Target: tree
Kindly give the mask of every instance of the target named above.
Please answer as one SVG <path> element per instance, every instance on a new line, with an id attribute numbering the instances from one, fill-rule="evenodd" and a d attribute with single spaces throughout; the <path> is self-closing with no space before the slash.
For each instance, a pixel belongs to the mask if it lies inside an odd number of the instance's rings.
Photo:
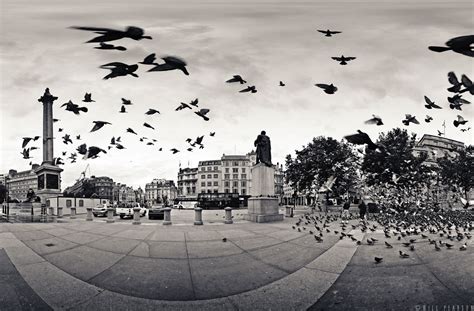
<path id="1" fill-rule="evenodd" d="M 465 148 L 457 150 L 457 154 L 453 157 L 447 154 L 442 158 L 438 159 L 439 171 L 442 182 L 447 185 L 453 186 L 457 189 L 459 189 L 464 193 L 464 197 L 469 200 L 468 194 L 474 186 L 474 146 L 471 145 Z"/>
<path id="2" fill-rule="evenodd" d="M 357 177 L 356 171 L 357 167 L 358 159 L 350 146 L 346 143 L 335 140 L 330 137 L 319 136 L 313 139 L 307 146 L 303 146 L 303 150 L 296 150 L 296 158 L 294 159 L 288 154 L 286 158 L 286 165 L 285 180 L 289 183 L 298 191 L 303 191 L 310 192 L 315 183 L 319 187 L 328 181 L 331 176 L 335 177 L 335 182 L 332 189 L 338 194 L 347 192 L 354 182 Z"/>

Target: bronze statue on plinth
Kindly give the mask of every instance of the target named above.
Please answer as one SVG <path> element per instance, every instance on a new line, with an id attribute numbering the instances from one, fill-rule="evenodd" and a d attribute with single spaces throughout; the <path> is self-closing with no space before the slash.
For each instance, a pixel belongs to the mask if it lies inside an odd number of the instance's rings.
<path id="1" fill-rule="evenodd" d="M 256 140 L 255 139 L 254 145 L 256 148 L 256 164 L 261 163 L 265 164 L 267 166 L 272 167 L 271 156 L 271 149 L 270 138 L 267 136 L 265 131 L 262 131 L 260 135 L 259 134 Z"/>

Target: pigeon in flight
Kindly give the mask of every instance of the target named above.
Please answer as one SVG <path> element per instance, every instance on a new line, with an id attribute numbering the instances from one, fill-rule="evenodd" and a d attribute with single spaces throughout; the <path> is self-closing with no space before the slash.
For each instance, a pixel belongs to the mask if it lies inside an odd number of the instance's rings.
<path id="1" fill-rule="evenodd" d="M 173 154 L 175 154 L 179 152 L 180 151 L 175 148 L 173 148 L 169 150 L 172 151 Z"/>
<path id="2" fill-rule="evenodd" d="M 425 107 L 428 109 L 433 109 L 431 108 L 438 109 L 442 109 L 441 107 L 437 105 L 430 99 L 426 96 L 424 96 L 425 102 L 426 102 Z"/>
<path id="3" fill-rule="evenodd" d="M 159 114 L 161 113 L 157 110 L 150 108 L 149 109 L 145 114 L 148 115 L 152 115 L 157 113 Z"/>
<path id="4" fill-rule="evenodd" d="M 464 119 L 461 115 L 458 115 L 457 118 L 457 120 L 454 120 L 453 123 L 454 126 L 457 127 L 460 125 L 463 125 L 467 123 L 468 121 Z"/>
<path id="5" fill-rule="evenodd" d="M 145 59 L 141 62 L 139 62 L 140 64 L 149 65 L 159 65 L 155 62 L 156 60 L 156 58 L 155 53 L 153 53 L 151 54 L 144 58 Z"/>
<path id="6" fill-rule="evenodd" d="M 470 57 L 474 57 L 474 48 L 472 47 L 474 43 L 474 35 L 468 35 L 466 36 L 462 36 L 453 38 L 446 42 L 446 47 L 438 46 L 428 46 L 429 50 L 433 51 L 438 52 L 452 51 Z"/>
<path id="7" fill-rule="evenodd" d="M 95 49 L 106 50 L 116 50 L 123 51 L 127 50 L 126 47 L 122 46 L 116 46 L 111 44 L 103 43 L 105 42 L 100 42 L 100 45 L 96 47 L 94 47 Z"/>
<path id="8" fill-rule="evenodd" d="M 124 38 L 129 38 L 134 40 L 151 39 L 153 38 L 149 36 L 144 36 L 144 30 L 138 27 L 132 26 L 127 27 L 124 31 L 106 28 L 90 27 L 84 27 L 72 26 L 71 28 L 80 30 L 91 31 L 101 35 L 86 42 L 86 43 L 90 43 L 105 42 L 117 40 Z"/>
<path id="9" fill-rule="evenodd" d="M 87 112 L 88 110 L 88 108 L 86 107 L 81 107 L 75 104 L 70 100 L 69 102 L 65 103 L 59 107 L 63 107 L 66 106 L 65 110 L 68 111 L 70 111 L 77 115 L 81 114 L 80 113 L 80 111 Z"/>
<path id="10" fill-rule="evenodd" d="M 85 93 L 84 97 L 83 102 L 96 102 L 91 98 L 92 94 L 90 93 Z"/>
<path id="11" fill-rule="evenodd" d="M 190 102 L 190 106 L 191 105 L 195 107 L 198 107 L 198 98 L 195 99 Z"/>
<path id="12" fill-rule="evenodd" d="M 239 82 L 241 84 L 247 83 L 247 81 L 243 80 L 243 78 L 239 75 L 234 75 L 233 78 L 230 79 L 225 82 L 228 83 L 234 83 Z"/>
<path id="13" fill-rule="evenodd" d="M 127 113 L 126 109 L 124 105 L 122 105 L 120 110 L 119 113 Z"/>
<path id="14" fill-rule="evenodd" d="M 323 91 L 327 94 L 334 94 L 338 89 L 337 87 L 332 84 L 325 84 L 319 83 L 314 85 L 320 88 L 324 90 Z"/>
<path id="15" fill-rule="evenodd" d="M 69 143 L 73 144 L 71 143 L 73 143 L 71 139 L 69 134 L 65 134 L 62 138 L 63 139 L 63 143 L 67 145 Z"/>
<path id="16" fill-rule="evenodd" d="M 111 124 L 110 122 L 102 121 L 93 121 L 94 125 L 90 132 L 94 132 L 100 129 L 107 124 Z"/>
<path id="17" fill-rule="evenodd" d="M 358 129 L 358 133 L 350 135 L 344 136 L 345 139 L 349 142 L 353 144 L 360 145 L 367 145 L 367 146 L 369 150 L 374 150 L 379 149 L 381 148 L 377 144 L 373 143 L 369 136 L 365 133 L 359 130 Z"/>
<path id="18" fill-rule="evenodd" d="M 106 64 L 105 64 L 99 67 L 103 69 L 107 69 L 111 70 L 111 73 L 110 73 L 103 78 L 105 80 L 116 77 L 123 76 L 131 75 L 135 77 L 138 77 L 138 75 L 134 73 L 138 68 L 138 64 L 129 65 L 119 62 L 114 62 Z"/>
<path id="19" fill-rule="evenodd" d="M 321 33 L 325 34 L 326 37 L 332 37 L 332 35 L 341 33 L 341 31 L 332 31 L 328 29 L 326 30 L 318 30 L 320 29 L 316 30 Z"/>
<path id="20" fill-rule="evenodd" d="M 162 64 L 156 64 L 155 67 L 151 68 L 148 72 L 159 71 L 180 70 L 186 75 L 190 75 L 186 68 L 187 65 L 185 61 L 177 57 L 172 56 L 168 56 L 166 57 L 161 58 L 166 63 Z"/>
<path id="21" fill-rule="evenodd" d="M 80 140 L 81 139 L 81 135 L 77 135 L 76 138 L 76 140 Z"/>
<path id="22" fill-rule="evenodd" d="M 53 119 L 53 123 L 55 123 L 61 120 L 54 118 Z"/>
<path id="23" fill-rule="evenodd" d="M 198 136 L 195 141 L 194 144 L 202 145 L 202 143 L 204 136 Z"/>
<path id="24" fill-rule="evenodd" d="M 29 155 L 29 151 L 30 151 L 28 147 L 27 149 L 23 149 L 23 150 L 20 154 L 24 155 L 23 156 L 23 159 L 30 159 L 31 157 Z"/>
<path id="25" fill-rule="evenodd" d="M 247 92 L 256 93 L 257 91 L 255 86 L 248 86 L 248 87 L 244 89 L 239 91 L 241 93 Z"/>
<path id="26" fill-rule="evenodd" d="M 118 143 L 116 143 L 116 148 L 120 150 L 121 150 L 126 148 L 122 145 Z"/>
<path id="27" fill-rule="evenodd" d="M 462 95 L 458 94 L 456 94 L 452 97 L 449 97 L 447 98 L 449 103 L 450 103 L 450 107 L 451 109 L 462 110 L 461 107 L 464 104 L 470 104 L 470 102 L 462 98 Z"/>
<path id="28" fill-rule="evenodd" d="M 174 110 L 177 111 L 182 110 L 186 108 L 193 109 L 187 104 L 182 102 L 181 101 L 180 106 L 179 106 Z"/>
<path id="29" fill-rule="evenodd" d="M 199 111 L 195 112 L 194 113 L 201 117 L 206 121 L 209 121 L 209 118 L 205 115 L 211 111 L 208 109 L 200 109 Z"/>
<path id="30" fill-rule="evenodd" d="M 461 89 L 462 83 L 460 83 L 457 77 L 454 72 L 448 72 L 448 80 L 451 85 L 452 85 L 451 87 L 447 89 L 450 92 L 458 93 Z"/>
<path id="31" fill-rule="evenodd" d="M 462 132 L 465 132 L 470 130 L 472 128 L 470 127 L 469 127 L 465 129 L 461 129 Z"/>
<path id="32" fill-rule="evenodd" d="M 90 158 L 93 159 L 97 158 L 100 152 L 107 153 L 106 151 L 98 147 L 94 146 L 90 146 L 87 151 L 84 155 L 83 159 L 85 160 Z"/>
<path id="33" fill-rule="evenodd" d="M 366 121 L 365 120 L 365 124 L 376 124 L 378 126 L 383 125 L 382 119 L 378 116 L 374 115 L 372 115 L 372 118 Z"/>
<path id="34" fill-rule="evenodd" d="M 282 87 L 286 85 L 286 84 L 281 81 L 279 82 L 279 86 L 283 86 Z"/>
<path id="35" fill-rule="evenodd" d="M 60 165 L 64 165 L 64 162 L 62 162 L 62 158 L 60 157 L 55 157 L 53 158 L 53 162 L 52 164 L 56 166 Z"/>
<path id="36" fill-rule="evenodd" d="M 129 128 L 128 127 L 126 131 L 129 133 L 133 133 L 132 134 L 138 135 L 133 129 Z"/>
<path id="37" fill-rule="evenodd" d="M 149 142 L 145 145 L 154 145 L 154 143 L 153 142 Z"/>
<path id="38" fill-rule="evenodd" d="M 155 128 L 149 124 L 145 122 L 144 124 L 143 122 L 143 126 L 151 129 L 155 130 Z"/>
<path id="39" fill-rule="evenodd" d="M 430 123 L 433 119 L 431 116 L 427 115 L 426 114 L 425 121 L 426 123 Z"/>
<path id="40" fill-rule="evenodd" d="M 444 134 L 444 133 L 438 130 L 437 129 L 438 133 L 438 136 L 443 136 Z"/>
<path id="41" fill-rule="evenodd" d="M 339 65 L 347 65 L 347 62 L 350 61 L 354 60 L 357 58 L 355 57 L 346 57 L 343 55 L 340 56 L 342 57 L 332 57 L 332 59 L 337 61 L 341 64 Z"/>
<path id="42" fill-rule="evenodd" d="M 404 125 L 409 126 L 410 123 L 419 124 L 420 124 L 418 120 L 417 121 L 416 116 L 412 116 L 411 114 L 406 114 L 405 117 L 405 119 L 401 121 Z"/>
<path id="43" fill-rule="evenodd" d="M 210 132 L 209 136 L 214 137 L 215 136 L 215 132 Z"/>
<path id="44" fill-rule="evenodd" d="M 63 130 L 63 128 L 58 128 L 58 132 L 62 132 Z"/>
<path id="45" fill-rule="evenodd" d="M 193 148 L 189 147 L 191 148 L 187 148 L 187 151 L 192 152 Z"/>
<path id="46" fill-rule="evenodd" d="M 458 91 L 461 93 L 468 91 L 471 95 L 474 95 L 474 85 L 470 79 L 464 74 L 461 77 L 461 82 L 464 87 L 467 87 L 463 90 Z"/>
<path id="47" fill-rule="evenodd" d="M 64 156 L 66 156 L 67 152 L 68 151 L 63 151 L 62 154 Z"/>
<path id="48" fill-rule="evenodd" d="M 23 137 L 22 148 L 25 148 L 28 143 L 33 140 L 34 141 L 38 140 L 40 137 L 41 136 L 36 136 L 32 138 L 30 137 Z"/>

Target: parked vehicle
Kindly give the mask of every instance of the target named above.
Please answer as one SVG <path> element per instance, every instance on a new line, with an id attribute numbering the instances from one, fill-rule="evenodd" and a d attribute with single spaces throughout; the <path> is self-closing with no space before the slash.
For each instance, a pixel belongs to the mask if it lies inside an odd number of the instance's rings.
<path id="1" fill-rule="evenodd" d="M 108 207 L 107 204 L 103 204 L 102 206 L 98 206 L 93 208 L 92 212 L 95 217 L 100 217 L 98 216 L 107 217 L 107 211 Z M 114 216 L 117 215 L 116 210 L 114 210 Z"/>
<path id="2" fill-rule="evenodd" d="M 164 219 L 164 211 L 165 207 L 163 206 L 152 206 L 148 211 L 148 218 L 151 219 Z"/>
<path id="3" fill-rule="evenodd" d="M 240 204 L 239 195 L 238 193 L 198 193 L 198 206 L 204 209 L 217 208 L 222 208 L 222 209 L 226 207 L 239 208 Z"/>
<path id="4" fill-rule="evenodd" d="M 126 217 L 133 217 L 133 213 L 134 213 L 133 209 L 136 207 L 139 207 L 140 209 L 140 217 L 146 216 L 147 210 L 145 207 L 141 207 L 139 203 L 133 203 L 131 204 L 124 204 L 116 208 L 116 215 L 117 213 L 120 217 L 122 219 Z"/>
<path id="5" fill-rule="evenodd" d="M 198 203 L 197 201 L 179 201 L 178 203 L 173 205 L 173 208 L 176 209 L 193 209 L 197 207 Z"/>

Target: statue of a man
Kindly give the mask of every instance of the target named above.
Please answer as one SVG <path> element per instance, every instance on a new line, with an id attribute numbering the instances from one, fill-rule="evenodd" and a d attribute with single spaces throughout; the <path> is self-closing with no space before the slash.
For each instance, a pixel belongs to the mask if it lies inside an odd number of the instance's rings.
<path id="1" fill-rule="evenodd" d="M 268 166 L 272 166 L 271 157 L 271 149 L 270 138 L 267 136 L 265 131 L 262 131 L 260 135 L 259 134 L 256 140 L 255 139 L 254 145 L 256 148 L 256 163 L 262 163 Z"/>

